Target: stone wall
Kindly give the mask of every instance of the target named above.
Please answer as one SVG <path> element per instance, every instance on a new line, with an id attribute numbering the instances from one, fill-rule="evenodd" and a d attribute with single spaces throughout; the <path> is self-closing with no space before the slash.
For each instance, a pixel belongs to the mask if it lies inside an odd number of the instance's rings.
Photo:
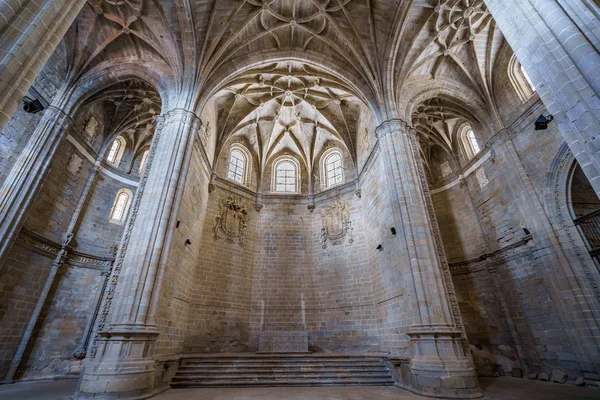
<path id="1" fill-rule="evenodd" d="M 369 164 L 364 177 L 367 187 L 357 195 L 355 182 L 350 182 L 317 195 L 313 204 L 305 196 L 285 195 L 264 195 L 260 198 L 261 208 L 255 209 L 256 195 L 244 188 L 220 178 L 215 179 L 215 190 L 210 194 L 200 242 L 195 281 L 190 308 L 190 324 L 185 347 L 187 353 L 257 351 L 260 331 L 309 331 L 309 349 L 314 351 L 349 352 L 381 352 L 378 328 L 380 304 L 374 290 L 373 274 L 380 272 L 377 246 L 382 235 L 391 236 L 389 227 L 380 227 L 389 217 L 383 210 L 387 200 L 379 172 L 379 159 L 377 155 Z M 226 233 L 220 227 L 220 218 L 226 218 L 227 199 L 245 210 L 243 236 L 231 219 L 232 232 Z M 342 215 L 344 235 L 338 239 L 334 233 L 322 236 L 329 212 Z M 397 308 L 396 288 L 377 293 Z M 390 332 L 389 343 L 396 343 L 397 339 Z"/>
<path id="2" fill-rule="evenodd" d="M 548 215 L 551 205 L 544 202 L 547 196 L 549 170 L 564 140 L 554 123 L 546 131 L 534 131 L 534 121 L 546 111 L 536 94 L 527 102 L 522 104 L 504 72 L 511 54 L 509 49 L 501 53 L 496 91 L 501 114 L 509 134 L 499 133 L 487 143 L 487 148 L 459 172 L 471 172 L 462 184 L 453 176 L 454 186 L 445 181 L 434 182 L 433 200 L 445 247 L 452 268 L 456 290 L 468 337 L 479 374 L 486 375 L 550 372 L 558 368 L 572 376 L 578 376 L 592 368 L 579 346 L 577 336 L 569 332 L 571 324 L 569 313 L 565 311 L 565 299 L 557 287 L 570 263 L 564 257 L 563 248 L 571 248 L 569 244 L 556 243 Z M 485 170 L 486 179 L 482 180 L 476 171 Z M 581 291 L 587 290 L 583 279 Z M 434 189 L 445 185 L 446 189 Z"/>

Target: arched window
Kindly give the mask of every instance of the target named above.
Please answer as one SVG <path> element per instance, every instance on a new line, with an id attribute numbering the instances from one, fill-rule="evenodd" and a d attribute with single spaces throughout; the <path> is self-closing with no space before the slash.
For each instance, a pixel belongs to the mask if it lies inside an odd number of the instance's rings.
<path id="1" fill-rule="evenodd" d="M 229 179 L 242 185 L 246 185 L 248 181 L 247 177 L 249 168 L 249 155 L 247 154 L 247 150 L 238 145 L 233 146 L 230 152 L 228 170 L 228 179 Z"/>
<path id="2" fill-rule="evenodd" d="M 535 92 L 536 90 L 535 86 L 527 73 L 525 69 L 522 65 L 520 65 L 520 69 L 523 76 L 526 81 L 532 92 Z"/>
<path id="3" fill-rule="evenodd" d="M 297 162 L 290 158 L 284 158 L 274 163 L 274 178 L 273 187 L 275 192 L 284 193 L 298 193 L 300 180 L 299 169 Z"/>
<path id="4" fill-rule="evenodd" d="M 474 132 L 470 125 L 466 124 L 463 128 L 460 136 L 462 145 L 466 159 L 469 160 L 478 154 L 481 150 L 481 149 Z"/>
<path id="5" fill-rule="evenodd" d="M 323 155 L 321 167 L 322 173 L 323 171 L 321 180 L 323 188 L 327 188 L 343 183 L 343 162 L 342 155 L 339 149 L 334 148 L 328 151 Z"/>
<path id="6" fill-rule="evenodd" d="M 125 221 L 128 212 L 132 197 L 132 192 L 128 189 L 120 189 L 117 193 L 113 206 L 111 210 L 110 215 L 109 222 L 117 224 L 123 224 Z"/>
<path id="7" fill-rule="evenodd" d="M 139 167 L 138 174 L 139 175 L 141 176 L 145 167 L 147 159 L 149 152 L 149 150 L 146 150 L 143 154 L 141 159 Z"/>
<path id="8" fill-rule="evenodd" d="M 125 140 L 119 136 L 113 142 L 110 147 L 110 149 L 107 157 L 107 161 L 112 164 L 118 166 L 120 162 L 122 156 L 125 149 Z"/>
<path id="9" fill-rule="evenodd" d="M 535 85 L 534 85 L 526 71 L 517 58 L 514 54 L 509 63 L 508 75 L 511 82 L 522 102 L 528 101 L 533 95 L 536 91 Z"/>

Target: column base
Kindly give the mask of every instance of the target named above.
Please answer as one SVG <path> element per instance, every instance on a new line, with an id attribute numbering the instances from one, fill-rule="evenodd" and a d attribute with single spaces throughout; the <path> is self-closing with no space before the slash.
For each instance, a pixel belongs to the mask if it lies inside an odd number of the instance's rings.
<path id="1" fill-rule="evenodd" d="M 451 329 L 434 330 L 430 327 L 415 327 L 408 334 L 411 338 L 413 349 L 413 355 L 410 362 L 399 366 L 400 382 L 396 385 L 417 394 L 437 398 L 464 399 L 482 398 L 484 393 L 480 390 L 473 361 L 469 354 L 465 353 L 463 342 L 462 333 Z"/>
<path id="2" fill-rule="evenodd" d="M 99 342 L 96 358 L 86 361 L 79 383 L 76 399 L 108 399 L 112 398 L 127 399 L 144 399 L 152 397 L 158 393 L 155 388 L 155 362 L 153 358 L 155 342 L 159 334 L 155 327 L 147 327 L 121 325 L 112 327 L 109 331 L 101 333 L 102 338 Z"/>

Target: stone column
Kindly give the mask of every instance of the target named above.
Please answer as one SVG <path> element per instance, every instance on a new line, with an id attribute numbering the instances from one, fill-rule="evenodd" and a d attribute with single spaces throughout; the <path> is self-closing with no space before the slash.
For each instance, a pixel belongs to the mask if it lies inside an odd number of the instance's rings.
<path id="1" fill-rule="evenodd" d="M 548 111 L 553 115 L 570 148 L 598 195 L 600 196 L 600 77 L 599 31 L 598 7 L 588 0 L 484 0 L 506 39 L 527 71 Z"/>
<path id="2" fill-rule="evenodd" d="M 472 360 L 467 346 L 460 314 L 450 273 L 443 249 L 429 193 L 423 165 L 420 157 L 418 139 L 414 129 L 401 120 L 391 120 L 382 124 L 377 130 L 381 145 L 395 226 L 398 233 L 394 253 L 398 263 L 396 267 L 406 271 L 406 281 L 410 283 L 411 306 L 408 312 L 414 322 L 407 332 L 411 339 L 412 349 L 409 377 L 399 385 L 422 395 L 452 398 L 477 398 L 481 396 Z"/>
<path id="3" fill-rule="evenodd" d="M 17 161 L 0 189 L 0 268 L 5 260 L 8 251 L 11 247 L 25 220 L 27 213 L 35 198 L 45 178 L 59 146 L 73 124 L 73 120 L 61 109 L 55 106 L 51 106 L 44 111 L 44 115 Z"/>
<path id="4" fill-rule="evenodd" d="M 0 2 L 0 130 L 6 124 L 47 61 L 86 2 L 85 0 L 51 0 L 39 1 L 5 0 Z"/>
<path id="5" fill-rule="evenodd" d="M 142 398 L 153 394 L 155 373 L 154 348 L 159 332 L 154 320 L 163 271 L 167 263 L 171 241 L 176 224 L 177 214 L 190 161 L 195 133 L 200 125 L 200 119 L 193 113 L 179 108 L 160 117 L 147 162 L 113 269 L 107 295 L 102 305 L 98 331 L 100 336 L 94 356 L 87 360 L 80 382 L 78 398 L 114 397 L 125 398 Z"/>

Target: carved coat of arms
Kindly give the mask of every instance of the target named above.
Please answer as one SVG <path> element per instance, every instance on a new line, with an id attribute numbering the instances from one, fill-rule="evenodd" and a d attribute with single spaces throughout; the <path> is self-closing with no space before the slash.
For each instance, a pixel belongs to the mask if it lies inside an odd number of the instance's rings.
<path id="1" fill-rule="evenodd" d="M 337 202 L 322 212 L 322 247 L 327 249 L 327 244 L 329 241 L 333 245 L 339 245 L 344 243 L 347 236 L 348 240 L 348 243 L 353 243 L 353 230 L 350 218 L 349 204 L 346 202 Z"/>
<path id="2" fill-rule="evenodd" d="M 219 199 L 219 216 L 216 217 L 216 224 L 213 230 L 216 239 L 222 239 L 229 243 L 236 243 L 242 246 L 244 245 L 245 233 L 244 233 L 247 222 L 247 209 L 246 205 L 242 204 L 241 200 L 231 197 Z"/>

